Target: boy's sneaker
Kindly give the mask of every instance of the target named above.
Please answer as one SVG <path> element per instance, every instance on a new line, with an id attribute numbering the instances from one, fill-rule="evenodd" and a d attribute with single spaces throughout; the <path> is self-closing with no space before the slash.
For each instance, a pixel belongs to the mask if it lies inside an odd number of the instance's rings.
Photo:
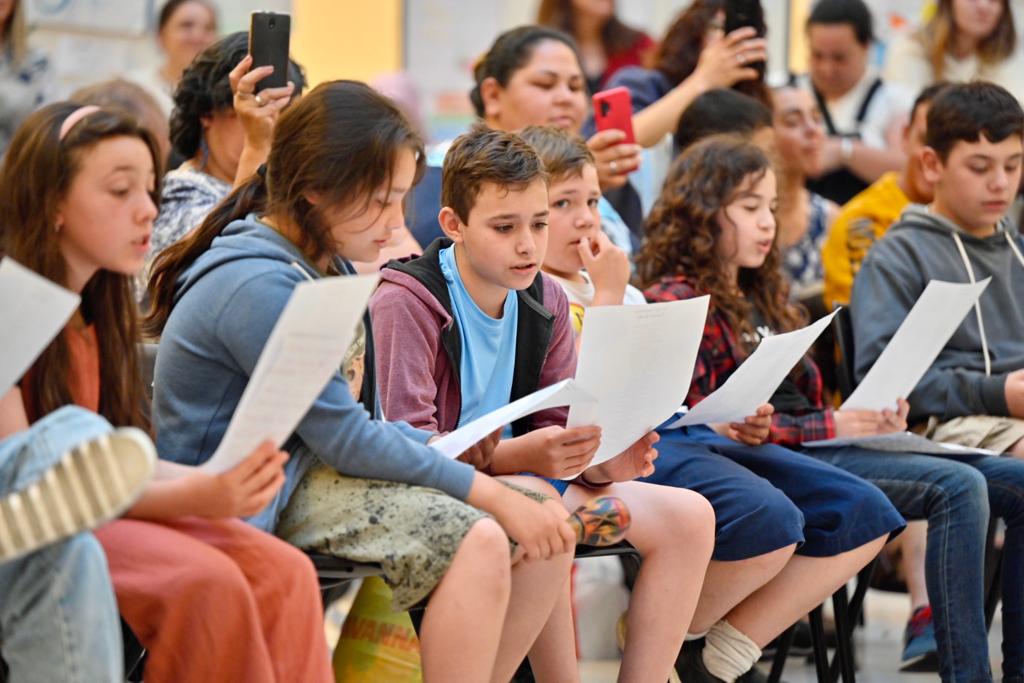
<path id="1" fill-rule="evenodd" d="M 904 638 L 904 648 L 901 660 L 900 672 L 934 672 L 938 670 L 937 647 L 932 613 L 930 605 L 916 609 L 906 627 Z"/>
<path id="2" fill-rule="evenodd" d="M 133 428 L 123 428 L 78 445 L 64 455 L 60 461 L 44 472 L 40 479 L 21 490 L 0 498 L 0 563 L 35 551 L 54 542 L 99 525 L 118 516 L 135 501 L 153 474 L 157 458 L 152 441 L 143 431 Z"/>
<path id="3" fill-rule="evenodd" d="M 708 671 L 703 661 L 702 652 L 706 641 L 702 638 L 685 642 L 676 663 L 675 669 L 681 680 L 687 683 L 724 683 L 721 679 L 715 676 Z M 737 678 L 735 683 L 766 683 L 767 675 L 755 666 Z"/>

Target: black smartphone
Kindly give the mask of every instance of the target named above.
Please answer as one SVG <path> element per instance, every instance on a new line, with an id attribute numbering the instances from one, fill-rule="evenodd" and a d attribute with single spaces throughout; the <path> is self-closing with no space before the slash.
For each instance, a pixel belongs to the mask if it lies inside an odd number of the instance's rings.
<path id="1" fill-rule="evenodd" d="M 726 13 L 724 31 L 726 35 L 738 29 L 745 27 L 754 27 L 757 37 L 763 38 L 766 34 L 766 27 L 763 10 L 760 0 L 726 0 L 725 9 Z M 766 68 L 766 63 L 762 60 L 746 64 L 751 68 L 757 69 L 763 81 Z"/>
<path id="2" fill-rule="evenodd" d="M 764 37 L 766 32 L 763 9 L 760 0 L 726 0 L 725 7 L 726 13 L 724 31 L 728 34 L 740 28 L 749 26 L 755 29 L 758 37 Z"/>
<path id="3" fill-rule="evenodd" d="M 251 16 L 249 36 L 249 52 L 253 58 L 252 68 L 269 65 L 274 66 L 274 72 L 256 84 L 256 93 L 265 88 L 286 86 L 288 81 L 289 48 L 290 42 L 290 15 L 282 13 L 268 12 L 253 12 Z"/>

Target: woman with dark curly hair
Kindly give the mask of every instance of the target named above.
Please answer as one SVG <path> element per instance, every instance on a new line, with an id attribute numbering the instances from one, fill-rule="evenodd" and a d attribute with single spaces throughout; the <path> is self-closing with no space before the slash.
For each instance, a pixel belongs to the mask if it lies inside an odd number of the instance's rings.
<path id="1" fill-rule="evenodd" d="M 267 66 L 251 69 L 247 32 L 236 32 L 218 41 L 201 53 L 184 72 L 174 96 L 175 106 L 170 125 L 170 136 L 174 152 L 186 159 L 178 168 L 166 174 L 161 195 L 161 211 L 154 224 L 151 247 L 143 277 L 148 278 L 149 266 L 159 253 L 199 225 L 210 211 L 236 186 L 252 175 L 267 158 L 274 126 L 281 111 L 303 91 L 305 84 L 302 68 L 293 61 L 289 62 L 289 84 L 279 88 L 267 88 L 255 93 L 257 83 L 272 72 L 273 67 Z"/>
<path id="2" fill-rule="evenodd" d="M 766 39 L 755 37 L 755 29 L 748 26 L 724 35 L 725 0 L 695 0 L 675 18 L 650 59 L 650 68 L 631 67 L 620 70 L 608 83 L 608 87 L 624 86 L 630 90 L 635 114 L 633 123 L 638 143 L 645 147 L 653 146 L 674 130 L 682 112 L 697 96 L 711 89 L 734 87 L 766 102 L 768 98 L 762 81 L 764 73 L 755 66 L 766 59 Z"/>

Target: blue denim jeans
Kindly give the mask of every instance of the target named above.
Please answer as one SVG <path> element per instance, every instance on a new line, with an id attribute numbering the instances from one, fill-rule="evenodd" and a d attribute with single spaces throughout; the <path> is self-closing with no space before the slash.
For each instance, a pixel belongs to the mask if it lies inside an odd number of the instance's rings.
<path id="1" fill-rule="evenodd" d="M 1007 525 L 1003 562 L 1003 678 L 1018 677 L 1024 674 L 1024 460 L 1001 457 L 950 458 L 899 453 L 879 453 L 851 447 L 834 449 L 809 449 L 805 452 L 877 484 L 906 518 L 928 520 L 926 579 L 935 624 L 941 679 L 948 682 L 971 683 L 992 680 L 983 610 L 984 590 L 983 582 L 984 544 L 990 515 L 1003 518 Z"/>
<path id="2" fill-rule="evenodd" d="M 81 533 L 0 566 L 0 651 L 10 670 L 10 680 L 31 683 L 112 683 L 123 680 L 122 638 L 117 607 L 103 549 L 91 533 Z M 111 430 L 110 425 L 101 417 L 77 407 L 68 407 L 57 411 L 36 423 L 29 429 L 0 442 L 0 495 L 18 490 L 39 479 L 44 470 L 58 461 L 64 452 L 79 443 Z"/>

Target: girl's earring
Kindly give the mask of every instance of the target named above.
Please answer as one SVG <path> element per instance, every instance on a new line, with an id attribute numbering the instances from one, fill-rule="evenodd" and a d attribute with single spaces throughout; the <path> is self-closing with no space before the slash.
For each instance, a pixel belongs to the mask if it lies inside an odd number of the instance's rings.
<path id="1" fill-rule="evenodd" d="M 55 224 L 54 231 L 55 233 L 59 234 L 61 230 L 61 225 L 62 224 L 59 223 Z"/>

